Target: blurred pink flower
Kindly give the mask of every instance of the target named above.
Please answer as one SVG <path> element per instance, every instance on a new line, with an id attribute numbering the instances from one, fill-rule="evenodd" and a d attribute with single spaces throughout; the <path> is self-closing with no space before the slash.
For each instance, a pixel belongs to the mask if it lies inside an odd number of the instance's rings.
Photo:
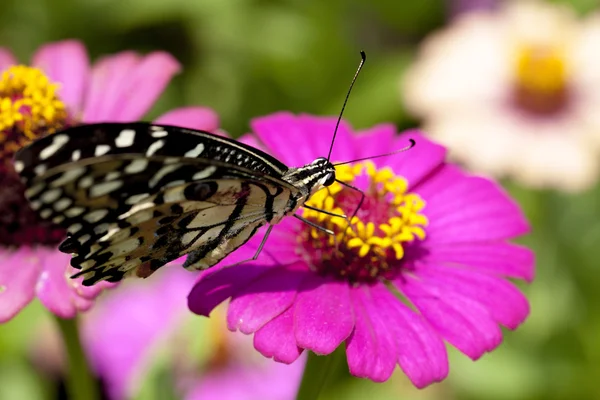
<path id="1" fill-rule="evenodd" d="M 254 335 L 254 346 L 263 355 L 285 363 L 293 363 L 305 349 L 321 355 L 330 353 L 345 341 L 349 370 L 353 375 L 379 381 L 388 380 L 397 363 L 418 388 L 446 378 L 449 369 L 444 339 L 474 360 L 497 347 L 503 338 L 499 324 L 514 330 L 529 314 L 528 302 L 518 289 L 505 278 L 531 280 L 533 276 L 533 254 L 528 249 L 512 244 L 509 240 L 528 231 L 529 226 L 518 207 L 497 185 L 488 180 L 467 175 L 454 166 L 445 163 L 445 149 L 427 140 L 414 131 L 397 136 L 393 125 L 381 125 L 355 135 L 347 124 L 341 123 L 332 160 L 343 161 L 380 154 L 406 146 L 410 137 L 416 141 L 416 146 L 405 153 L 368 162 L 337 167 L 337 178 L 364 189 L 367 197 L 354 222 L 354 229 L 345 231 L 346 220 L 307 210 L 302 214 L 313 222 L 334 231 L 339 247 L 335 247 L 334 238 L 290 217 L 275 228 L 257 261 L 221 269 L 217 267 L 204 273 L 190 293 L 188 303 L 191 311 L 207 316 L 216 305 L 231 297 L 227 315 L 228 329 Z M 252 126 L 259 140 L 247 136 L 246 141 L 263 146 L 288 165 L 301 165 L 328 152 L 335 119 L 280 113 L 254 120 Z M 359 200 L 359 194 L 335 184 L 313 196 L 308 204 L 333 212 L 351 214 Z M 245 246 L 228 257 L 221 265 L 228 265 L 251 257 L 262 239 L 260 233 Z"/>
<path id="2" fill-rule="evenodd" d="M 69 318 L 91 307 L 94 298 L 109 284 L 103 283 L 90 287 L 81 286 L 81 279 L 72 280 L 68 278 L 74 271 L 69 265 L 70 256 L 57 251 L 56 246 L 65 234 L 58 226 L 42 220 L 30 209 L 24 196 L 24 188 L 12 166 L 11 159 L 16 150 L 36 137 L 82 122 L 139 120 L 148 110 L 180 67 L 177 61 L 167 53 L 155 52 L 142 56 L 133 52 L 124 52 L 101 58 L 91 67 L 85 48 L 80 42 L 70 40 L 44 45 L 34 54 L 31 67 L 19 65 L 11 52 L 0 47 L 0 195 L 0 323 L 11 319 L 36 296 L 56 316 Z M 168 123 L 208 130 L 215 130 L 219 119 L 211 109 L 191 107 L 171 111 L 158 119 L 161 123 Z"/>
<path id="3" fill-rule="evenodd" d="M 234 400 L 293 399 L 299 384 L 303 367 L 302 363 L 290 366 L 253 358 L 252 343 L 215 326 L 215 321 L 209 321 L 201 335 L 186 328 L 185 317 L 189 315 L 183 293 L 188 293 L 196 277 L 179 266 L 159 270 L 153 280 L 144 282 L 128 281 L 102 298 L 94 309 L 85 315 L 83 326 L 83 343 L 92 365 L 105 384 L 110 399 L 117 400 L 135 397 L 146 379 L 157 358 L 167 359 L 165 365 L 171 369 L 176 388 L 181 398 L 189 400 L 214 399 Z M 205 354 L 204 358 L 200 356 L 200 350 Z"/>
<path id="4" fill-rule="evenodd" d="M 468 12 L 479 10 L 492 10 L 498 5 L 499 1 L 497 0 L 447 0 L 448 6 L 449 11 L 452 16 L 456 16 L 463 13 Z"/>
<path id="5" fill-rule="evenodd" d="M 600 104 L 600 13 L 580 21 L 568 7 L 533 1 L 506 2 L 498 11 L 468 13 L 455 20 L 453 24 L 426 40 L 414 65 L 404 77 L 402 91 L 407 108 L 424 119 L 423 129 L 434 139 L 449 147 L 451 157 L 463 163 L 471 170 L 499 177 L 507 176 L 534 188 L 549 187 L 569 191 L 584 190 L 596 182 L 600 168 L 600 120 L 597 110 Z"/>

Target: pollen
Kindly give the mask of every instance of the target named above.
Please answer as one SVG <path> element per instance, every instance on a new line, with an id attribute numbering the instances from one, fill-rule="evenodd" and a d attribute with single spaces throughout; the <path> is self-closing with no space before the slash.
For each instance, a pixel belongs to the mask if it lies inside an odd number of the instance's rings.
<path id="1" fill-rule="evenodd" d="M 568 99 L 569 75 L 566 50 L 559 46 L 535 44 L 522 45 L 516 52 L 514 70 L 516 103 L 527 111 L 543 114 L 559 111 L 565 106 Z"/>
<path id="2" fill-rule="evenodd" d="M 53 132 L 63 127 L 67 119 L 67 113 L 65 105 L 57 96 L 58 84 L 52 82 L 40 69 L 22 65 L 17 65 L 9 68 L 3 72 L 0 78 L 0 142 L 1 146 L 0 157 L 4 162 L 9 162 L 14 152 L 36 138 Z"/>
<path id="3" fill-rule="evenodd" d="M 333 236 L 313 227 L 306 227 L 304 235 L 299 235 L 306 254 L 309 247 L 315 250 L 316 257 L 315 268 L 323 272 L 354 280 L 371 280 L 393 272 L 395 266 L 399 265 L 405 256 L 407 248 L 426 238 L 427 217 L 423 213 L 425 203 L 418 194 L 408 192 L 408 182 L 402 177 L 398 176 L 389 168 L 377 169 L 373 163 L 369 161 L 352 165 L 339 165 L 336 170 L 336 175 L 339 180 L 351 184 L 366 183 L 365 197 L 361 207 L 357 209 L 362 196 L 360 192 L 351 190 L 336 183 L 314 194 L 306 205 L 325 211 L 329 214 L 305 208 L 303 216 L 318 225 L 334 232 Z M 353 216 L 351 221 L 346 218 L 329 215 L 332 214 Z"/>

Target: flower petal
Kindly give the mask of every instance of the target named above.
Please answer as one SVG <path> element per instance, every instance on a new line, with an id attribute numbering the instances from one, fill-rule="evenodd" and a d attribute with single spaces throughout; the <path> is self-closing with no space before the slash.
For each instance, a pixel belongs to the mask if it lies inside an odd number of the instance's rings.
<path id="1" fill-rule="evenodd" d="M 71 318 L 75 317 L 78 311 L 85 311 L 89 309 L 93 303 L 90 299 L 80 296 L 76 289 L 79 284 L 71 281 L 67 273 L 69 266 L 70 255 L 62 253 L 57 250 L 47 250 L 43 260 L 43 269 L 36 287 L 36 294 L 44 306 L 53 313 L 62 318 Z"/>
<path id="2" fill-rule="evenodd" d="M 352 288 L 350 292 L 355 316 L 355 328 L 346 342 L 346 350 L 348 366 L 351 374 L 358 377 L 371 379 L 376 382 L 383 382 L 390 378 L 395 368 L 396 362 L 396 343 L 388 327 L 389 321 L 383 321 L 378 312 L 374 307 L 370 297 L 364 292 L 369 290 L 365 287 Z"/>
<path id="3" fill-rule="evenodd" d="M 331 354 L 353 331 L 355 322 L 348 284 L 314 275 L 304 281 L 300 288 L 295 305 L 294 324 L 295 334 L 298 346 L 302 348 L 311 350 L 315 353 L 320 355 Z"/>
<path id="4" fill-rule="evenodd" d="M 284 163 L 291 166 L 301 166 L 309 163 L 319 157 L 327 157 L 329 150 L 337 118 L 317 117 L 306 115 L 296 116 L 288 112 L 280 112 L 267 116 L 253 119 L 251 123 L 252 129 L 265 145 L 269 153 L 277 157 Z M 354 148 L 352 144 L 351 129 L 348 124 L 342 121 L 338 131 L 331 159 L 336 160 L 347 160 L 355 158 Z"/>
<path id="5" fill-rule="evenodd" d="M 430 222 L 427 228 L 427 245 L 443 243 L 457 243 L 473 241 L 482 242 L 493 240 L 511 238 L 530 231 L 529 224 L 517 204 L 496 184 L 486 179 L 477 177 L 465 177 L 454 182 L 448 182 L 445 188 L 426 199 L 427 205 L 424 211 Z"/>
<path id="6" fill-rule="evenodd" d="M 531 282 L 535 274 L 534 265 L 535 261 L 534 253 L 529 249 L 515 244 L 503 242 L 494 242 L 490 243 L 467 243 L 437 244 L 428 248 L 423 260 L 427 262 L 431 262 L 442 263 L 448 265 L 455 265 L 457 264 L 470 267 L 474 269 L 486 271 L 503 276 L 521 279 Z"/>
<path id="7" fill-rule="evenodd" d="M 219 127 L 219 118 L 215 111 L 206 107 L 184 107 L 172 110 L 158 117 L 154 122 L 158 124 L 173 125 L 187 128 L 207 131 L 211 132 L 217 130 Z"/>
<path id="8" fill-rule="evenodd" d="M 92 80 L 85 107 L 83 121 L 87 123 L 108 121 L 117 122 L 138 120 L 146 113 L 162 92 L 174 74 L 180 70 L 180 64 L 170 55 L 163 52 L 154 52 L 142 57 L 130 52 L 123 52 L 118 54 L 104 58 L 95 65 L 92 72 Z"/>
<path id="9" fill-rule="evenodd" d="M 10 320 L 15 316 L 33 299 L 35 292 L 35 286 L 41 271 L 41 267 L 42 263 L 41 259 L 43 252 L 29 247 L 22 247 L 15 251 L 4 249 L 0 252 L 0 324 Z"/>
<path id="10" fill-rule="evenodd" d="M 422 316 L 416 313 L 400 302 L 388 289 L 381 285 L 371 287 L 371 314 L 378 313 L 395 339 L 396 349 L 395 355 L 400 366 L 416 387 L 422 388 L 434 382 L 442 381 L 448 375 L 449 367 L 447 352 L 442 339 L 438 333 L 426 322 Z"/>
<path id="11" fill-rule="evenodd" d="M 371 157 L 387 153 L 394 150 L 392 148 L 397 131 L 396 127 L 392 124 L 380 124 L 366 130 L 359 131 L 353 140 L 357 159 L 358 158 Z M 373 161 L 378 168 L 382 168 L 388 166 L 388 157 L 374 158 Z"/>
<path id="12" fill-rule="evenodd" d="M 87 89 L 90 73 L 90 66 L 87 52 L 83 44 L 76 40 L 67 40 L 58 42 L 47 44 L 39 48 L 33 57 L 32 64 L 37 67 L 41 68 L 51 80 L 60 84 L 60 88 L 58 92 L 61 100 L 65 102 L 72 116 L 78 118 L 83 106 L 82 104 L 85 90 Z"/>
<path id="13" fill-rule="evenodd" d="M 304 268 L 304 263 L 298 263 L 299 265 L 282 268 L 272 268 L 263 274 L 233 295 L 228 309 L 227 318 L 228 328 L 232 331 L 239 330 L 243 333 L 250 334 L 255 332 L 271 320 L 289 308 L 294 301 L 298 288 L 307 275 L 312 273 Z"/>
<path id="14" fill-rule="evenodd" d="M 415 146 L 406 152 L 382 158 L 392 169 L 398 175 L 400 175 L 407 179 L 410 191 L 435 169 L 443 165 L 446 154 L 446 149 L 442 146 L 435 143 L 427 139 L 417 130 L 410 130 L 402 133 L 392 144 L 388 151 L 392 151 L 403 148 L 410 144 L 409 138 L 415 140 Z"/>
<path id="15" fill-rule="evenodd" d="M 288 364 L 294 363 L 304 350 L 297 346 L 294 331 L 294 305 L 270 321 L 257 331 L 254 336 L 254 346 L 264 357 L 272 358 L 276 361 Z"/>
<path id="16" fill-rule="evenodd" d="M 18 61 L 17 60 L 14 56 L 11 51 L 5 48 L 0 47 L 0 72 L 6 69 L 11 66 L 17 65 Z"/>
<path id="17" fill-rule="evenodd" d="M 405 276 L 400 280 L 393 282 L 404 295 L 414 304 L 427 320 L 439 333 L 443 337 L 462 352 L 474 360 L 482 356 L 486 351 L 490 351 L 497 347 L 502 341 L 502 332 L 486 308 L 478 302 L 462 295 L 433 287 L 412 277 Z"/>

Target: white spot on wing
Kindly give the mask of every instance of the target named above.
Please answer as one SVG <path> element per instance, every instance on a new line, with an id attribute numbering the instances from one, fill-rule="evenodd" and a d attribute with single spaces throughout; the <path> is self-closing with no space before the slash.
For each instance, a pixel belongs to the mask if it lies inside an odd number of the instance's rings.
<path id="1" fill-rule="evenodd" d="M 34 168 L 34 172 L 38 175 L 41 175 L 46 172 L 47 169 L 45 164 L 39 164 Z"/>
<path id="2" fill-rule="evenodd" d="M 121 174 L 119 171 L 111 171 L 113 172 L 109 172 L 105 177 L 105 181 L 111 181 L 119 178 Z"/>
<path id="3" fill-rule="evenodd" d="M 129 164 L 125 167 L 125 172 L 128 173 L 132 174 L 137 173 L 142 171 L 147 167 L 148 163 L 148 161 L 144 159 L 137 159 L 135 160 L 134 160 Z"/>
<path id="4" fill-rule="evenodd" d="M 47 191 L 41 195 L 41 200 L 45 203 L 51 203 L 57 200 L 60 196 L 62 192 L 62 190 L 58 188 L 54 189 L 52 189 Z"/>
<path id="5" fill-rule="evenodd" d="M 130 196 L 125 202 L 126 204 L 133 205 L 146 198 L 150 195 L 146 193 L 140 193 L 142 194 L 138 194 Z"/>
<path id="6" fill-rule="evenodd" d="M 20 173 L 24 168 L 24 163 L 22 161 L 18 160 L 17 159 L 14 163 L 14 167 L 16 172 Z"/>
<path id="7" fill-rule="evenodd" d="M 158 127 L 152 127 L 153 131 L 151 132 L 151 136 L 155 138 L 157 138 L 164 137 L 168 135 L 168 132 Z"/>
<path id="8" fill-rule="evenodd" d="M 192 178 L 195 180 L 199 180 L 204 179 L 212 175 L 217 169 L 218 168 L 214 166 L 210 166 L 194 174 Z"/>
<path id="9" fill-rule="evenodd" d="M 61 198 L 61 199 L 57 201 L 54 205 L 54 209 L 57 211 L 62 211 L 68 208 L 72 203 L 71 199 L 67 198 Z"/>
<path id="10" fill-rule="evenodd" d="M 40 216 L 44 219 L 48 218 L 54 212 L 50 209 L 44 209 L 40 211 Z"/>
<path id="11" fill-rule="evenodd" d="M 85 167 L 80 167 L 65 171 L 60 178 L 50 183 L 50 187 L 56 187 L 61 186 L 67 183 L 75 180 L 84 174 L 86 170 Z"/>
<path id="12" fill-rule="evenodd" d="M 79 149 L 75 149 L 77 150 L 74 150 L 71 157 L 72 161 L 78 161 L 81 157 L 81 151 Z"/>
<path id="13" fill-rule="evenodd" d="M 145 209 L 151 208 L 155 206 L 155 204 L 151 202 L 147 202 L 139 204 L 133 206 L 130 210 L 122 214 L 117 218 L 121 219 L 125 219 L 138 212 Z M 152 215 L 152 213 L 150 213 L 150 218 Z"/>
<path id="14" fill-rule="evenodd" d="M 150 180 L 148 185 L 152 188 L 164 177 L 168 174 L 176 170 L 181 166 L 172 164 L 161 168 Z"/>
<path id="15" fill-rule="evenodd" d="M 132 129 L 125 129 L 120 132 L 119 136 L 115 139 L 115 142 L 116 146 L 120 148 L 127 147 L 131 146 L 134 142 L 136 132 Z"/>
<path id="16" fill-rule="evenodd" d="M 94 181 L 92 177 L 90 176 L 85 176 L 79 181 L 79 185 L 77 185 L 81 188 L 88 188 L 92 186 Z"/>
<path id="17" fill-rule="evenodd" d="M 99 221 L 103 218 L 108 214 L 108 210 L 104 209 L 99 209 L 91 212 L 90 212 L 83 217 L 87 222 L 91 223 L 95 223 Z"/>
<path id="18" fill-rule="evenodd" d="M 42 150 L 39 155 L 40 159 L 44 160 L 48 158 L 54 154 L 65 144 L 69 141 L 69 137 L 64 134 L 59 134 L 54 136 L 51 145 L 50 145 Z"/>
<path id="19" fill-rule="evenodd" d="M 95 149 L 95 156 L 101 156 L 109 152 L 111 148 L 109 145 L 101 144 L 102 145 L 98 145 Z"/>
<path id="20" fill-rule="evenodd" d="M 70 218 L 78 216 L 84 212 L 85 210 L 84 208 L 80 207 L 73 207 L 67 210 L 66 210 L 64 214 L 68 217 Z"/>
<path id="21" fill-rule="evenodd" d="M 90 192 L 90 197 L 98 197 L 109 193 L 119 188 L 123 185 L 123 181 L 118 180 L 116 181 L 103 182 L 91 187 Z"/>
<path id="22" fill-rule="evenodd" d="M 205 147 L 203 143 L 199 143 L 195 148 L 188 151 L 183 155 L 186 157 L 194 158 L 197 157 L 204 151 Z"/>
<path id="23" fill-rule="evenodd" d="M 151 144 L 148 148 L 146 154 L 147 157 L 151 156 L 157 151 L 164 146 L 164 140 L 157 140 L 157 141 Z"/>

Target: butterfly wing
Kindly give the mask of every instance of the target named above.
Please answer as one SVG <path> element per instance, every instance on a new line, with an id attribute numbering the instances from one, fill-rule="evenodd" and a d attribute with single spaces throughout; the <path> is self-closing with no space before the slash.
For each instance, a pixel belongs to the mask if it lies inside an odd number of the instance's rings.
<path id="1" fill-rule="evenodd" d="M 71 262 L 85 277 L 84 284 L 91 284 L 102 279 L 117 281 L 128 275 L 146 276 L 167 262 L 194 250 L 196 264 L 205 267 L 213 265 L 226 255 L 216 257 L 216 253 L 233 250 L 249 239 L 259 227 L 270 221 L 274 212 L 283 210 L 289 197 L 298 190 L 279 178 L 286 167 L 271 157 L 253 148 L 209 133 L 141 123 L 128 124 L 103 124 L 73 128 L 44 138 L 23 149 L 17 154 L 15 164 L 28 187 L 26 195 L 40 215 L 66 228 L 69 236 L 59 249 L 74 254 Z"/>

